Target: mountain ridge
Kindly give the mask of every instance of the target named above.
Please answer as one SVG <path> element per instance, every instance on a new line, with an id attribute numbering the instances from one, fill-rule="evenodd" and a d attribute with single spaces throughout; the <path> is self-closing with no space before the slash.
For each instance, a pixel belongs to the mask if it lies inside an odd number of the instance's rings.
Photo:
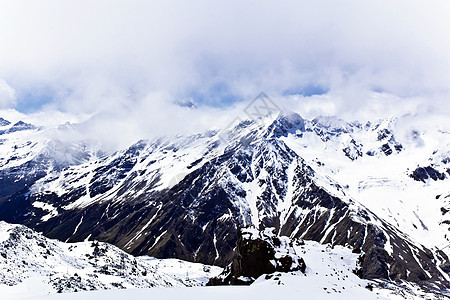
<path id="1" fill-rule="evenodd" d="M 139 142 L 128 149 L 106 157 L 47 175 L 35 183 L 32 187 L 0 201 L 0 217 L 9 221 L 23 223 L 44 232 L 47 236 L 73 242 L 93 238 L 110 242 L 135 255 L 149 254 L 158 257 L 174 257 L 224 266 L 233 259 L 238 229 L 251 225 L 261 228 L 275 227 L 281 235 L 314 240 L 319 242 L 350 246 L 364 254 L 361 276 L 368 278 L 401 279 L 424 283 L 431 282 L 447 285 L 448 255 L 438 248 L 422 246 L 419 230 L 405 231 L 394 216 L 380 214 L 371 202 L 359 203 L 360 184 L 347 186 L 340 176 L 347 171 L 342 166 L 385 161 L 403 156 L 412 146 L 395 135 L 395 119 L 383 120 L 374 124 L 346 123 L 335 118 L 317 118 L 312 121 L 305 120 L 299 115 L 291 112 L 252 121 L 245 121 L 224 133 L 212 132 L 207 134 Z M 339 164 L 335 167 L 329 157 L 334 157 Z M 363 192 L 372 188 L 365 182 Z M 445 228 L 445 222 L 435 226 Z M 415 136 L 413 142 L 423 138 Z M 409 175 L 405 169 L 402 176 Z M 446 237 L 438 237 L 444 242 Z"/>

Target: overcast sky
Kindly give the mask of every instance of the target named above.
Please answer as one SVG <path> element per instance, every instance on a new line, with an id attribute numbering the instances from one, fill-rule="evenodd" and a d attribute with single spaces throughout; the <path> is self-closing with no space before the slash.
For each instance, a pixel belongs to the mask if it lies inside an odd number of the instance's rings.
<path id="1" fill-rule="evenodd" d="M 200 106 L 225 109 L 252 98 L 262 91 L 275 98 L 302 94 L 305 103 L 325 101 L 323 107 L 332 107 L 330 114 L 373 105 L 373 91 L 391 95 L 401 103 L 410 103 L 404 99 L 421 99 L 423 104 L 448 108 L 447 100 L 450 94 L 450 1 L 333 1 L 225 1 L 53 0 L 0 0 L 0 109 L 12 108 L 25 113 L 55 110 L 76 114 L 85 113 L 132 111 L 137 107 L 142 115 L 167 110 L 166 104 L 182 99 L 191 99 Z"/>

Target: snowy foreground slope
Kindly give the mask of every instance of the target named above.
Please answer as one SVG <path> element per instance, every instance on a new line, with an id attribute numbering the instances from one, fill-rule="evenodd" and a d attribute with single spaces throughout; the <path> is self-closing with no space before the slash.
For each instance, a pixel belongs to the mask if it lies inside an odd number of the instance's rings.
<path id="1" fill-rule="evenodd" d="M 272 299 L 276 297 L 312 297 L 316 299 L 420 299 L 425 296 L 431 299 L 440 299 L 443 295 L 423 292 L 417 285 L 408 284 L 396 285 L 387 282 L 362 280 L 353 273 L 358 267 L 358 254 L 352 253 L 350 249 L 339 246 L 321 245 L 317 242 L 307 241 L 294 247 L 295 254 L 304 259 L 307 266 L 305 272 L 275 273 L 261 276 L 250 287 L 236 286 L 202 287 L 210 277 L 219 275 L 221 268 L 169 259 L 162 260 L 146 257 L 133 257 L 106 243 L 88 242 L 68 244 L 48 239 L 23 226 L 0 222 L 0 273 L 1 279 L 0 292 L 3 299 L 112 299 L 127 299 L 131 297 L 146 298 L 163 297 L 163 299 L 178 297 L 185 299 L 229 299 L 229 297 L 257 297 L 263 299 Z M 98 290 L 89 292 L 85 290 Z"/>
<path id="2" fill-rule="evenodd" d="M 74 292 L 86 290 L 116 289 L 123 288 L 170 287 L 179 287 L 203 285 L 213 276 L 221 272 L 221 268 L 186 262 L 174 259 L 160 260 L 147 257 L 134 257 L 107 243 L 93 242 L 84 242 L 69 244 L 49 239 L 22 225 L 13 225 L 0 221 L 0 291 L 10 292 L 11 296 L 25 294 L 30 288 L 32 293 L 42 290 L 49 293 Z"/>

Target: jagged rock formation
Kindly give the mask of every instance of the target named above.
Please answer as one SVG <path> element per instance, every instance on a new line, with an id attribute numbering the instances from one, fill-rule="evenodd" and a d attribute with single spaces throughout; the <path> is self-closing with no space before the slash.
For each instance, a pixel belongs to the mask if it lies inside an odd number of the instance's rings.
<path id="1" fill-rule="evenodd" d="M 235 252 L 235 257 L 232 263 L 226 267 L 224 271 L 218 276 L 210 279 L 207 285 L 248 285 L 255 281 L 259 276 L 276 272 L 281 272 L 300 271 L 304 273 L 306 268 L 304 260 L 298 256 L 294 247 L 294 242 L 300 246 L 301 241 L 293 241 L 286 237 L 279 237 L 274 234 L 275 230 L 272 228 L 267 228 L 261 232 L 253 228 L 245 228 L 240 231 L 239 238 Z"/>

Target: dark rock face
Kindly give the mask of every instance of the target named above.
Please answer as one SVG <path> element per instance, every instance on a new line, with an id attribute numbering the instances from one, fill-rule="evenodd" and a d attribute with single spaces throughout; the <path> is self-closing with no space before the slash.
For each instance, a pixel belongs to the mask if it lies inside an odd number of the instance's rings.
<path id="1" fill-rule="evenodd" d="M 380 148 L 383 153 L 387 156 L 393 154 L 393 150 L 394 148 L 397 152 L 401 152 L 403 150 L 403 146 L 399 143 L 396 140 L 392 131 L 386 128 L 380 130 L 378 130 L 377 135 L 378 133 L 377 140 L 384 143 Z"/>
<path id="2" fill-rule="evenodd" d="M 410 176 L 412 178 L 417 181 L 427 182 L 425 181 L 430 178 L 434 180 L 435 181 L 440 180 L 444 180 L 446 177 L 445 173 L 441 173 L 432 167 L 430 166 L 426 166 L 428 167 L 420 167 L 416 168 Z"/>
<path id="3" fill-rule="evenodd" d="M 94 197 L 97 195 L 102 194 L 106 192 L 118 184 L 120 180 L 124 179 L 134 166 L 137 162 L 137 158 L 144 147 L 145 143 L 141 142 L 134 145 L 127 150 L 124 155 L 114 160 L 108 164 L 106 164 L 94 170 L 94 174 L 91 180 L 90 184 L 93 188 L 90 189 L 90 197 Z"/>
<path id="4" fill-rule="evenodd" d="M 268 229 L 260 233 L 254 229 L 243 229 L 240 235 L 235 253 L 235 257 L 232 263 L 226 267 L 223 273 L 217 277 L 210 280 L 207 285 L 246 285 L 250 284 L 260 276 L 264 274 L 270 274 L 276 272 L 302 271 L 304 274 L 306 267 L 304 260 L 296 254 L 292 244 L 299 241 L 293 241 L 285 237 L 277 237 Z M 282 252 L 284 254 L 277 254 Z"/>
<path id="5" fill-rule="evenodd" d="M 363 155 L 362 150 L 362 146 L 361 144 L 357 144 L 355 140 L 353 138 L 350 142 L 350 145 L 342 149 L 345 154 L 349 159 L 354 160 L 355 160 Z"/>
<path id="6" fill-rule="evenodd" d="M 377 136 L 378 141 L 380 141 L 391 138 L 392 136 L 392 132 L 388 129 L 383 129 L 378 131 L 378 138 Z"/>
<path id="7" fill-rule="evenodd" d="M 18 193 L 7 201 L 0 203 L 0 214 L 4 220 L 14 223 L 24 223 L 44 232 L 48 237 L 71 241 L 83 241 L 90 235 L 94 239 L 108 241 L 135 255 L 147 254 L 162 258 L 176 257 L 191 261 L 207 261 L 211 264 L 224 266 L 230 262 L 237 238 L 237 226 L 234 220 L 238 216 L 234 214 L 227 218 L 222 217 L 234 209 L 229 193 L 213 182 L 208 182 L 206 178 L 214 178 L 218 166 L 213 161 L 190 174 L 181 182 L 171 189 L 148 195 L 144 194 L 130 198 L 126 194 L 124 202 L 110 203 L 95 203 L 83 208 L 68 211 L 58 208 L 59 215 L 45 222 L 41 221 L 42 216 L 47 213 L 32 206 L 34 201 L 65 204 L 86 194 L 86 189 L 74 190 L 69 194 L 61 197 L 55 194 L 36 194 Z M 142 230 L 148 224 L 144 234 L 138 237 L 137 232 Z M 74 231 L 83 216 L 83 220 L 76 233 Z M 209 193 L 198 195 L 206 187 Z M 135 189 L 131 182 L 128 189 Z M 216 249 L 220 249 L 219 255 L 215 255 Z"/>
<path id="8" fill-rule="evenodd" d="M 25 189 L 30 186 L 37 180 L 47 175 L 46 171 L 50 165 L 50 161 L 46 156 L 41 155 L 30 161 L 20 166 L 4 169 L 0 170 L 0 198 L 11 195 Z"/>
<path id="9" fill-rule="evenodd" d="M 381 147 L 381 149 L 386 156 L 388 156 L 392 154 L 393 152 L 390 146 L 388 145 L 390 144 L 383 144 Z"/>

